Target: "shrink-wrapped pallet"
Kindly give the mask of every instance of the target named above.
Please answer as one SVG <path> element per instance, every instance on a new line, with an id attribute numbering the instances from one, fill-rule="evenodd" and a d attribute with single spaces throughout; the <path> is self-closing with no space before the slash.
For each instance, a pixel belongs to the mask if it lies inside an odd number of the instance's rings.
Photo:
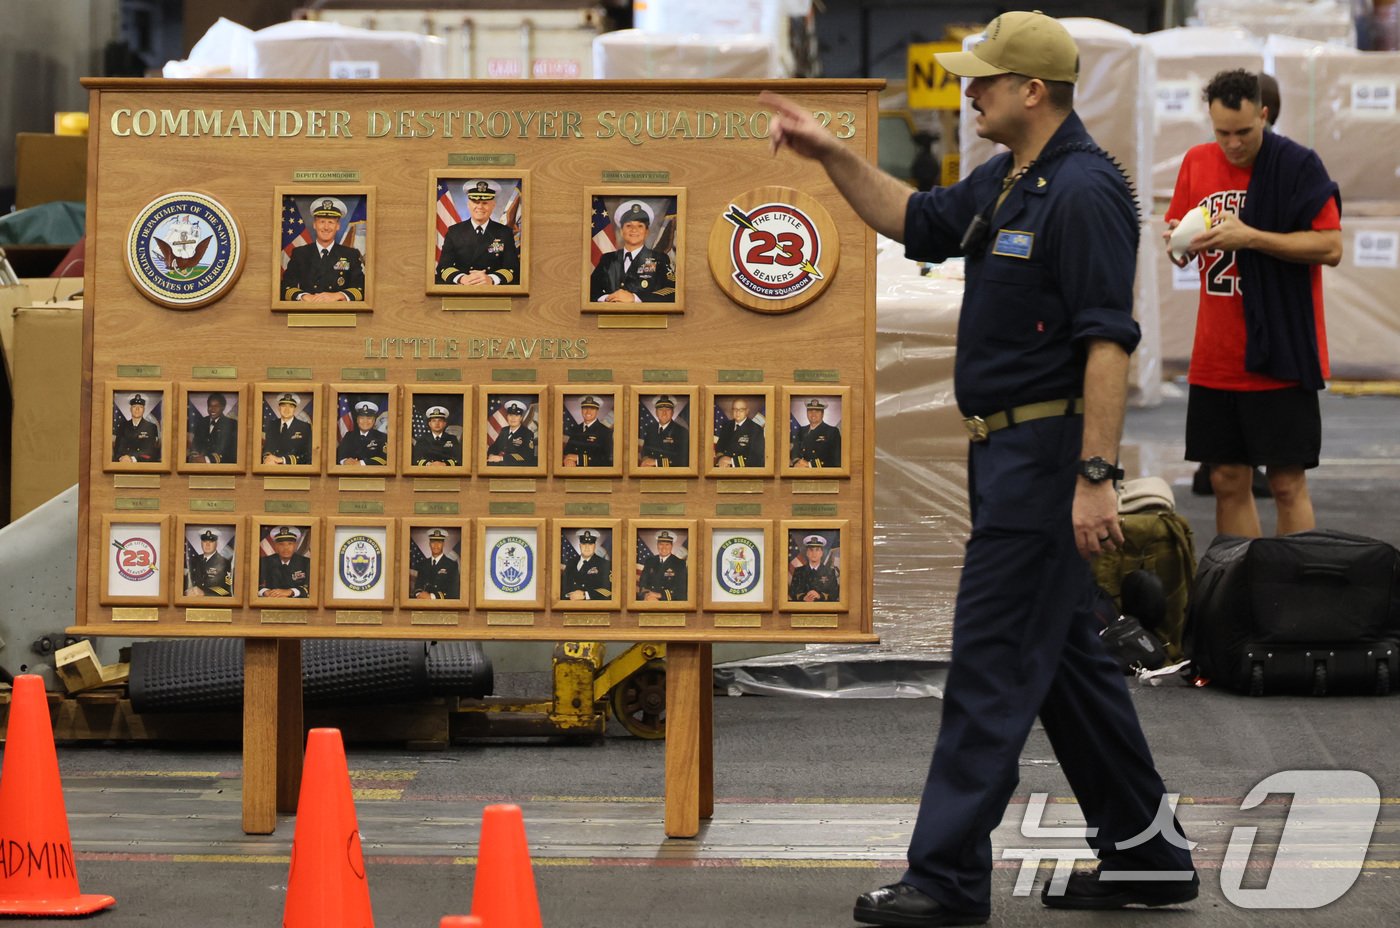
<path id="1" fill-rule="evenodd" d="M 1293 36 L 1353 48 L 1357 46 L 1355 21 L 1349 0 L 1196 0 L 1194 15 L 1188 21 L 1188 25 L 1197 25 L 1244 29 L 1262 40 L 1271 35 Z"/>

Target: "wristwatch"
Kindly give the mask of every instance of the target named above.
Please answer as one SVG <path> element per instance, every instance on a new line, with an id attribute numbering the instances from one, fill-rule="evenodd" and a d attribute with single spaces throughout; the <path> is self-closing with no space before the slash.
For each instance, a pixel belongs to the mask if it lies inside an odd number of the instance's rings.
<path id="1" fill-rule="evenodd" d="M 1124 471 L 1120 468 L 1115 466 L 1100 456 L 1093 456 L 1085 460 L 1081 460 L 1078 464 L 1078 474 L 1094 484 L 1100 484 L 1107 480 L 1121 480 L 1124 476 Z"/>

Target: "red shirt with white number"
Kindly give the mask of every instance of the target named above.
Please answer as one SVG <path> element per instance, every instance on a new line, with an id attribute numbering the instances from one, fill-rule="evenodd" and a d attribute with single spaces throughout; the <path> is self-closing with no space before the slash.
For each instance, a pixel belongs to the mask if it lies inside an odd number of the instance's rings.
<path id="1" fill-rule="evenodd" d="M 1202 276 L 1195 336 L 1188 375 L 1189 383 L 1221 390 L 1254 391 L 1287 387 L 1295 384 L 1244 369 L 1246 335 L 1243 301 L 1234 252 L 1206 251 L 1195 259 Z M 1179 220 L 1192 208 L 1205 205 L 1213 215 L 1222 211 L 1238 214 L 1243 206 L 1253 167 L 1240 168 L 1230 164 L 1219 144 L 1212 142 L 1194 146 L 1184 157 L 1166 218 Z M 1330 376 L 1324 319 L 1320 264 L 1309 267 L 1322 377 Z M 1330 197 L 1312 222 L 1312 230 L 1340 230 L 1340 218 L 1335 199 Z"/>

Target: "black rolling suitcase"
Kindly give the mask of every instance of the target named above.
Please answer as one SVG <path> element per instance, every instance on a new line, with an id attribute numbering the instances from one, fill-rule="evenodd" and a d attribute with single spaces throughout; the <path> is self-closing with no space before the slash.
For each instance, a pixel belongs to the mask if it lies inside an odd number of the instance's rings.
<path id="1" fill-rule="evenodd" d="M 1193 588 L 1188 627 L 1188 644 L 1198 680 L 1222 683 L 1252 695 L 1286 692 L 1387 694 L 1400 676 L 1400 551 L 1383 541 L 1337 531 L 1315 530 L 1277 538 L 1216 537 L 1200 561 Z"/>

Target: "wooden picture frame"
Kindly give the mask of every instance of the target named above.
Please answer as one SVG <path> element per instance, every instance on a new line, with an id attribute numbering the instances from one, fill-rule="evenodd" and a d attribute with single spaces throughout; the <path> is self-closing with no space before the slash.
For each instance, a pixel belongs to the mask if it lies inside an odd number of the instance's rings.
<path id="1" fill-rule="evenodd" d="M 685 258 L 686 188 L 670 186 L 638 186 L 616 187 L 589 186 L 584 189 L 583 214 L 587 219 L 581 256 L 582 277 L 581 300 L 585 313 L 681 313 L 685 307 Z M 622 273 L 621 258 L 608 258 L 623 248 L 622 216 L 629 214 L 632 203 L 640 203 L 640 214 L 651 213 L 642 245 L 650 252 L 639 255 L 636 272 Z M 605 301 L 599 298 L 613 282 L 620 282 L 618 289 L 633 294 L 637 300 L 624 302 Z"/>
<path id="2" fill-rule="evenodd" d="M 363 312 L 373 310 L 374 300 L 375 188 L 371 186 L 338 184 L 324 187 L 305 185 L 279 185 L 274 188 L 272 241 L 276 250 L 272 260 L 272 309 L 302 312 Z M 316 212 L 327 204 L 342 211 L 327 258 L 314 256 Z M 312 290 L 347 295 L 347 299 L 326 301 L 310 298 L 320 294 Z M 362 274 L 354 270 L 357 251 Z M 298 248 L 312 248 L 307 252 L 298 252 Z"/>
<path id="3" fill-rule="evenodd" d="M 543 609 L 552 571 L 548 570 L 550 549 L 547 538 L 546 520 L 542 518 L 493 517 L 476 519 L 476 558 L 473 589 L 475 606 L 479 609 L 532 610 Z M 510 550 L 511 546 L 523 542 L 527 549 L 523 552 Z"/>
<path id="4" fill-rule="evenodd" d="M 333 383 L 328 385 L 327 410 L 324 426 L 328 461 L 327 474 L 343 476 L 382 476 L 395 473 L 399 439 L 397 432 L 400 426 L 397 405 L 398 388 L 394 385 L 374 382 L 357 383 Z M 361 421 L 360 410 L 366 402 L 374 407 L 372 427 L 364 440 L 358 438 Z M 383 463 L 374 463 L 382 453 Z"/>
<path id="5" fill-rule="evenodd" d="M 556 429 L 552 471 L 554 475 L 580 478 L 618 476 L 622 474 L 622 427 L 623 423 L 622 388 L 615 385 L 570 384 L 553 386 L 552 391 L 553 420 Z M 596 417 L 586 435 L 582 430 L 590 401 L 597 401 Z M 600 436 L 595 431 L 600 425 L 603 430 Z M 596 463 L 600 457 L 604 463 Z"/>
<path id="6" fill-rule="evenodd" d="M 101 518 L 102 559 L 99 577 L 99 604 L 111 606 L 167 605 L 170 600 L 172 566 L 176 559 L 170 555 L 171 517 L 166 515 L 149 516 L 138 512 L 127 514 L 103 514 Z"/>
<path id="7" fill-rule="evenodd" d="M 325 606 L 335 608 L 366 609 L 393 608 L 399 586 L 396 573 L 395 520 L 387 518 L 359 518 L 330 516 L 325 519 L 327 550 L 325 577 Z"/>
<path id="8" fill-rule="evenodd" d="M 293 518 L 274 519 L 267 516 L 256 516 L 251 519 L 252 533 L 249 537 L 250 554 L 248 568 L 244 571 L 248 578 L 249 605 L 258 608 L 315 608 L 320 606 L 323 553 L 321 545 L 321 521 L 318 517 L 296 514 Z M 289 597 L 259 596 L 265 560 L 279 556 L 273 539 L 277 528 L 290 527 L 296 534 L 293 558 L 306 558 L 306 563 L 300 564 L 293 560 L 288 566 L 292 568 L 291 580 L 299 590 L 304 590 L 306 594 Z M 305 583 L 297 574 L 302 571 L 306 572 Z M 292 589 L 288 587 L 268 587 L 268 589 Z"/>
<path id="9" fill-rule="evenodd" d="M 573 517 L 550 520 L 551 541 L 557 548 L 550 562 L 552 579 L 552 607 L 561 610 L 614 610 L 622 607 L 622 578 L 617 574 L 625 561 L 616 556 L 618 543 L 625 542 L 620 519 Z M 596 538 L 592 563 L 582 563 L 588 538 Z M 601 585 L 599 572 L 604 569 L 597 559 L 606 560 L 606 586 Z"/>
<path id="10" fill-rule="evenodd" d="M 415 610 L 434 609 L 468 609 L 470 605 L 472 583 L 476 576 L 471 559 L 472 535 L 470 520 L 457 518 L 431 520 L 427 516 L 400 520 L 401 532 L 399 543 L 404 556 L 400 572 L 399 599 L 401 607 Z M 451 588 L 443 589 L 444 583 L 450 583 L 451 575 L 427 577 L 421 567 L 431 559 L 430 533 L 436 529 L 442 529 L 448 537 L 443 540 L 443 558 L 455 561 L 457 596 L 450 596 Z M 427 594 L 419 599 L 418 592 Z"/>
<path id="11" fill-rule="evenodd" d="M 170 433 L 172 426 L 169 407 L 174 395 L 170 382 L 132 379 L 108 381 L 104 388 L 106 415 L 105 414 L 103 471 L 113 473 L 168 473 L 172 470 Z M 130 402 L 134 399 L 141 400 L 142 417 L 139 423 L 133 424 L 130 411 L 138 407 Z M 135 457 L 139 460 L 115 460 L 119 457 Z M 146 459 L 154 453 L 155 459 Z"/>
<path id="12" fill-rule="evenodd" d="M 648 518 L 628 520 L 626 524 L 627 545 L 626 586 L 626 605 L 630 610 L 662 611 L 695 611 L 703 574 L 701 561 L 694 556 L 699 547 L 698 522 L 693 519 Z M 660 537 L 663 532 L 671 536 L 671 559 L 679 559 L 684 570 L 683 596 L 675 598 L 677 590 L 667 588 L 674 583 L 674 576 L 666 574 L 666 566 L 659 564 L 650 568 L 645 561 L 639 561 L 638 556 L 643 547 L 659 558 Z M 647 599 L 649 594 L 660 598 Z"/>
<path id="13" fill-rule="evenodd" d="M 530 207 L 533 194 L 528 170 L 510 168 L 505 170 L 489 167 L 474 171 L 463 166 L 429 171 L 427 222 L 425 290 L 428 294 L 466 298 L 526 295 L 529 291 L 530 245 Z M 486 269 L 499 282 L 470 285 L 446 283 L 443 278 L 455 265 L 443 263 L 443 250 L 448 236 L 452 238 L 451 250 L 459 253 L 462 248 L 475 251 L 468 187 L 475 191 L 481 182 L 494 187 L 495 203 L 488 221 L 503 227 L 512 237 L 504 241 L 498 233 L 502 231 L 488 224 L 485 231 Z M 502 256 L 514 251 L 518 257 L 512 274 L 509 266 L 495 268 L 502 259 L 490 257 L 498 242 Z M 502 279 L 513 276 L 513 283 Z M 467 273 L 473 268 L 461 268 Z"/>
<path id="14" fill-rule="evenodd" d="M 812 479 L 850 476 L 852 449 L 843 427 L 846 411 L 851 409 L 851 391 L 849 387 L 832 387 L 814 384 L 810 386 L 781 388 L 778 412 L 786 414 L 779 430 L 781 451 L 778 468 L 780 476 Z M 810 421 L 815 412 L 821 414 L 815 427 Z M 822 404 L 819 409 L 812 406 L 813 401 Z M 794 421 L 799 424 L 798 430 L 793 428 Z M 835 451 L 830 450 L 834 441 Z"/>
<path id="15" fill-rule="evenodd" d="M 403 386 L 403 409 L 400 444 L 403 474 L 428 477 L 457 477 L 469 475 L 472 469 L 475 432 L 473 425 L 475 411 L 473 386 L 445 384 L 432 386 L 419 384 Z M 431 437 L 431 421 L 426 414 L 438 406 L 448 413 L 443 431 L 450 446 L 444 447 L 435 443 Z M 458 463 L 443 462 L 442 458 L 452 456 L 453 452 Z"/>
<path id="16" fill-rule="evenodd" d="M 318 418 L 325 413 L 324 395 L 319 385 L 306 382 L 260 382 L 255 385 L 252 407 L 257 411 L 259 422 L 251 453 L 253 474 L 308 475 L 321 473 L 321 437 L 324 429 Z M 280 399 L 290 393 L 296 400 L 292 418 L 286 420 L 292 437 L 284 439 L 279 436 L 284 404 Z M 285 458 L 294 457 L 295 463 L 268 462 L 269 455 Z M 310 460 L 302 461 L 308 441 L 310 449 Z"/>
<path id="17" fill-rule="evenodd" d="M 475 441 L 479 475 L 489 477 L 540 476 L 547 473 L 551 421 L 548 400 L 548 388 L 540 385 L 493 384 L 483 386 L 478 392 L 477 407 L 478 411 Z M 534 464 L 529 464 L 527 445 L 510 448 L 496 442 L 509 427 L 507 411 L 512 400 L 525 407 L 521 420 L 522 427 L 534 434 L 525 436 L 525 442 L 532 436 L 535 442 Z M 524 463 L 511 463 L 511 455 L 524 455 Z M 499 461 L 491 460 L 498 455 L 495 447 L 506 459 Z"/>
<path id="18" fill-rule="evenodd" d="M 628 386 L 626 438 L 623 445 L 628 476 L 648 478 L 658 477 L 673 478 L 698 476 L 700 468 L 700 434 L 712 430 L 712 417 L 705 417 L 696 423 L 696 413 L 702 411 L 698 387 L 681 385 L 669 390 L 665 385 L 643 387 Z M 663 396 L 672 400 L 670 428 L 680 427 L 686 434 L 674 436 L 673 440 L 684 447 L 682 464 L 668 458 L 670 444 L 660 432 L 661 409 L 657 404 Z"/>
<path id="19" fill-rule="evenodd" d="M 702 440 L 703 473 L 708 478 L 747 478 L 770 477 L 775 473 L 774 460 L 779 449 L 772 420 L 775 407 L 773 387 L 746 384 L 705 387 L 703 409 L 706 439 Z M 729 423 L 735 422 L 734 403 L 743 400 L 748 406 L 744 425 L 730 428 Z M 757 441 L 761 437 L 763 452 L 761 462 L 755 462 L 752 450 Z"/>
<path id="20" fill-rule="evenodd" d="M 772 610 L 773 598 L 772 561 L 773 523 L 768 519 L 708 519 L 702 521 L 701 529 L 705 559 L 704 608 L 713 611 L 767 612 Z"/>
<path id="21" fill-rule="evenodd" d="M 190 382 L 177 384 L 178 408 L 184 413 L 180 417 L 176 443 L 176 471 L 183 473 L 247 473 L 251 446 L 250 431 L 261 431 L 261 416 L 255 416 L 249 422 L 248 390 L 246 385 L 217 382 Z M 209 404 L 221 396 L 224 402 L 217 421 L 210 423 Z M 227 460 L 231 448 L 234 454 L 234 460 Z"/>
<path id="22" fill-rule="evenodd" d="M 849 520 L 829 519 L 782 520 L 779 525 L 779 536 L 774 547 L 774 579 L 779 588 L 779 609 L 788 612 L 844 612 L 849 610 L 850 579 L 840 574 L 842 546 L 849 538 Z M 800 598 L 794 600 L 793 579 L 797 569 L 793 561 L 806 560 L 809 547 L 807 541 L 819 537 L 823 540 L 823 556 L 818 566 L 819 574 L 799 583 L 802 588 Z M 834 596 L 823 587 L 833 582 L 837 588 Z M 804 601 L 809 592 L 819 597 L 812 601 Z M 834 578 L 827 572 L 826 568 L 834 568 Z"/>
<path id="23" fill-rule="evenodd" d="M 176 521 L 174 561 L 177 567 L 172 576 L 175 605 L 212 608 L 241 607 L 244 602 L 244 587 L 241 576 L 248 568 L 246 518 L 239 516 L 219 518 L 217 513 L 214 518 L 191 515 L 178 515 Z M 204 558 L 202 535 L 206 530 L 215 533 L 213 554 L 228 561 L 223 585 L 218 582 L 220 578 L 207 572 L 197 579 L 191 572 L 196 567 L 191 562 L 190 553 Z M 191 593 L 192 589 L 201 589 L 201 593 Z M 220 594 L 218 590 L 227 590 L 227 595 Z"/>

